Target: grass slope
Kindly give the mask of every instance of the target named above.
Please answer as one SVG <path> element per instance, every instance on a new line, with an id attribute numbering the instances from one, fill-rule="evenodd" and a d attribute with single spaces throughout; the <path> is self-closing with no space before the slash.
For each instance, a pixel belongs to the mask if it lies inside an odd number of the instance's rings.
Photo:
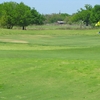
<path id="1" fill-rule="evenodd" d="M 0 39 L 0 100 L 98 100 L 100 97 L 99 92 L 100 94 L 100 41 L 100 37 L 98 33 L 97 35 L 98 30 L 38 30 L 34 31 L 30 30 L 25 31 L 17 30 L 2 30 L 1 28 Z"/>

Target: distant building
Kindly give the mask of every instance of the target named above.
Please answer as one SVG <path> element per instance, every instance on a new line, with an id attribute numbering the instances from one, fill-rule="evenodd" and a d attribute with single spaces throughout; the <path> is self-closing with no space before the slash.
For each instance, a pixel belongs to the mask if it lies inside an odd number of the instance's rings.
<path id="1" fill-rule="evenodd" d="M 65 21 L 57 21 L 58 24 L 65 24 Z"/>

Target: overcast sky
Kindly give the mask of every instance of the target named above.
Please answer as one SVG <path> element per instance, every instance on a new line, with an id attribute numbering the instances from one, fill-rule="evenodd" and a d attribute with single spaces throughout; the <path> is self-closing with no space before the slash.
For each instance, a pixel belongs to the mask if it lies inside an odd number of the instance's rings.
<path id="1" fill-rule="evenodd" d="M 100 0 L 0 0 L 0 3 L 12 1 L 20 3 L 21 2 L 25 2 L 23 3 L 31 7 L 34 7 L 39 13 L 44 14 L 58 13 L 60 13 L 58 12 L 71 14 L 77 12 L 77 10 L 81 9 L 79 8 L 84 8 L 85 3 L 86 4 L 89 4 L 93 6 L 97 4 L 100 4 Z"/>

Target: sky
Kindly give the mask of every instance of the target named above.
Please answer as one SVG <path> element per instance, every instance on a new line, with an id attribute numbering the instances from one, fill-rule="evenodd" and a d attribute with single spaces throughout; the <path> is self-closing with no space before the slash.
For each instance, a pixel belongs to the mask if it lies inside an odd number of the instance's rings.
<path id="1" fill-rule="evenodd" d="M 97 4 L 99 4 L 100 6 L 100 0 L 0 0 L 0 3 L 12 1 L 19 3 L 22 2 L 27 5 L 31 7 L 32 9 L 34 7 L 38 12 L 42 14 L 46 14 L 59 13 L 60 12 L 61 13 L 65 13 L 72 14 L 77 12 L 77 10 L 81 9 L 79 8 L 84 8 L 85 4 L 89 4 L 93 6 Z"/>

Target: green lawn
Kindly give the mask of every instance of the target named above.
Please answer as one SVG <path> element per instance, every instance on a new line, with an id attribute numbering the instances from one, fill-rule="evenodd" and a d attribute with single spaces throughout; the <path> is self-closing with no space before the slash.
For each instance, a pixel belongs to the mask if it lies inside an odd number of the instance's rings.
<path id="1" fill-rule="evenodd" d="M 28 30 L 24 31 L 20 30 L 12 30 L 0 29 L 0 100 L 99 100 L 100 98 L 100 34 L 98 34 L 98 30 Z"/>

